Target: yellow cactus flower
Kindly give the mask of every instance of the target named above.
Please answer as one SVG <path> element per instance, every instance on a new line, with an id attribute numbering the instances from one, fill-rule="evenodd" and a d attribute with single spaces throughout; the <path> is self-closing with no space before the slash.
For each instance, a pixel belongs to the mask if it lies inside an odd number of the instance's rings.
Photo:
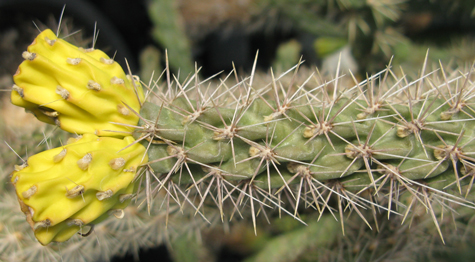
<path id="1" fill-rule="evenodd" d="M 111 215 L 121 218 L 124 209 L 134 195 L 136 184 L 134 180 L 138 167 L 148 160 L 145 147 L 138 143 L 128 146 L 134 142 L 133 137 L 129 136 L 122 139 L 109 137 L 98 137 L 92 134 L 85 134 L 64 146 L 39 153 L 29 158 L 26 164 L 17 166 L 10 179 L 15 187 L 20 206 L 40 243 L 45 245 L 53 241 L 58 242 L 66 241 L 81 229 L 82 234 L 95 224 Z"/>
<path id="2" fill-rule="evenodd" d="M 15 83 L 12 89 L 11 98 L 13 104 L 23 107 L 31 112 L 41 121 L 57 125 L 69 132 L 79 134 L 91 133 L 101 136 L 124 136 L 124 134 L 108 131 L 130 132 L 134 129 L 126 125 L 136 125 L 138 121 L 138 116 L 131 112 L 130 108 L 138 112 L 144 99 L 143 91 L 139 81 L 135 75 L 132 80 L 123 70 L 120 65 L 100 50 L 79 48 L 57 37 L 52 31 L 48 29 L 39 34 L 33 42 L 23 54 L 24 60 L 13 77 Z M 110 122 L 125 124 L 119 125 Z"/>

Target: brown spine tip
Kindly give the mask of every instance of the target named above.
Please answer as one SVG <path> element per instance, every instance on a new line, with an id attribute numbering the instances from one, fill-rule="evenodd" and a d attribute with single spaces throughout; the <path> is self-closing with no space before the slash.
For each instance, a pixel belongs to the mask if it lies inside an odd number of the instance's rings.
<path id="1" fill-rule="evenodd" d="M 36 58 L 37 54 L 35 53 L 30 52 L 26 51 L 25 50 L 22 54 L 22 57 L 26 60 L 32 61 Z"/>
<path id="2" fill-rule="evenodd" d="M 87 153 L 84 157 L 77 161 L 78 167 L 82 170 L 87 170 L 89 166 L 92 161 L 92 157 L 91 153 Z"/>
<path id="3" fill-rule="evenodd" d="M 92 81 L 94 80 L 89 80 L 87 84 L 87 88 L 91 90 L 100 91 L 101 89 L 101 85 L 99 83 Z"/>

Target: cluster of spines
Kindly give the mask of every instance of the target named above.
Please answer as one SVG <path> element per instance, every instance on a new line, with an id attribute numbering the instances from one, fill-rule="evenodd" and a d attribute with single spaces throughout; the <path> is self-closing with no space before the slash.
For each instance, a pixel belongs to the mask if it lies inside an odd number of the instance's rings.
<path id="1" fill-rule="evenodd" d="M 147 148 L 150 158 L 149 171 L 144 173 L 148 203 L 158 191 L 165 190 L 174 201 L 191 204 L 202 216 L 201 208 L 207 200 L 217 204 L 223 220 L 225 215 L 224 203 L 231 205 L 229 218 L 250 209 L 254 223 L 258 213 L 266 216 L 265 208 L 276 208 L 298 218 L 301 205 L 316 209 L 321 215 L 326 211 L 334 214 L 334 209 L 329 202 L 332 196 L 338 199 L 341 221 L 345 210 L 354 210 L 370 226 L 359 209 L 365 208 L 397 214 L 405 208 L 402 215 L 407 216 L 416 203 L 423 205 L 438 225 L 432 205 L 438 203 L 453 202 L 474 207 L 473 203 L 444 191 L 454 187 L 458 193 L 468 195 L 473 183 L 473 123 L 475 113 L 471 107 L 474 86 L 471 81 L 472 68 L 465 74 L 448 77 L 442 67 L 438 76 L 435 71 L 425 74 L 425 66 L 419 78 L 410 83 L 406 77 L 398 78 L 390 67 L 360 83 L 353 77 L 355 85 L 342 90 L 339 71 L 333 81 L 312 86 L 310 81 L 319 77 L 312 75 L 297 86 L 295 79 L 299 66 L 286 89 L 271 71 L 272 82 L 257 89 L 252 76 L 228 88 L 226 78 L 215 89 L 203 88 L 205 81 L 199 83 L 197 73 L 183 84 L 176 83 L 175 89 L 168 80 L 167 89 L 155 91 L 150 88 L 150 94 L 160 101 L 159 105 L 145 103 L 141 111 L 141 120 L 135 132 L 137 137 Z M 402 203 L 408 198 L 401 195 L 409 191 L 409 204 Z"/>

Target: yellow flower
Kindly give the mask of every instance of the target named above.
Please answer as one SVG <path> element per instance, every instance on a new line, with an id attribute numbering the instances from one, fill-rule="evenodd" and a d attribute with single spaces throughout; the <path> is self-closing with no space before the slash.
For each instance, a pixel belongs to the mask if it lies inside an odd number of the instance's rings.
<path id="1" fill-rule="evenodd" d="M 122 139 L 109 137 L 99 137 L 88 133 L 83 136 L 73 140 L 67 145 L 42 152 L 29 158 L 26 164 L 16 167 L 10 179 L 15 187 L 20 206 L 40 243 L 45 245 L 53 241 L 61 242 L 67 240 L 80 230 L 84 232 L 90 230 L 90 227 L 111 215 L 120 218 L 135 192 L 135 178 L 137 170 L 142 163 L 148 161 L 144 146 L 138 143 L 128 147 L 135 139 L 129 136 Z"/>
<path id="2" fill-rule="evenodd" d="M 59 38 L 50 30 L 41 32 L 23 54 L 24 61 L 19 67 L 13 78 L 15 83 L 12 89 L 11 98 L 13 104 L 23 107 L 31 112 L 41 121 L 57 125 L 69 132 L 79 134 L 91 133 L 101 136 L 124 136 L 124 134 L 106 131 L 132 132 L 133 128 L 122 125 L 113 124 L 112 122 L 128 125 L 136 125 L 139 118 L 129 108 L 138 112 L 144 99 L 142 88 L 137 78 L 127 76 L 119 64 L 113 60 L 100 50 L 79 48 Z"/>

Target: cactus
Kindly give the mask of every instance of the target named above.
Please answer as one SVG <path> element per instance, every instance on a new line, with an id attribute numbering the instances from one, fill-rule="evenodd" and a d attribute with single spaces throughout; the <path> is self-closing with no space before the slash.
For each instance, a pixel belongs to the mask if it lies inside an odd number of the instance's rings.
<path id="1" fill-rule="evenodd" d="M 229 90 L 224 85 L 208 94 L 197 85 L 191 87 L 192 80 L 179 87 L 175 95 L 161 96 L 161 105 L 145 103 L 141 110 L 141 120 L 136 130 L 138 140 L 146 141 L 150 162 L 146 164 L 158 174 L 158 186 L 149 189 L 152 194 L 171 184 L 183 185 L 202 199 L 196 207 L 198 213 L 207 196 L 218 204 L 223 219 L 223 204 L 226 200 L 234 207 L 229 216 L 241 208 L 242 198 L 249 198 L 254 220 L 258 212 L 265 211 L 265 207 L 275 207 L 298 218 L 299 208 L 312 207 L 322 214 L 325 210 L 332 211 L 328 199 L 332 194 L 359 214 L 359 208 L 368 204 L 391 213 L 398 213 L 403 205 L 400 196 L 405 191 L 426 206 L 426 194 L 440 194 L 452 187 L 460 194 L 467 195 L 472 187 L 462 188 L 466 184 L 471 184 L 474 146 L 471 128 L 474 124 L 470 101 L 471 95 L 470 74 L 458 76 L 463 83 L 458 89 L 447 81 L 436 87 L 426 76 L 411 83 L 399 81 L 389 82 L 392 72 L 389 68 L 379 75 L 347 88 L 340 88 L 338 78 L 331 84 L 293 86 L 283 87 L 274 78 L 268 86 L 257 89 L 252 82 L 242 82 Z M 385 208 L 372 198 L 386 196 Z M 290 204 L 294 207 L 291 213 L 283 207 Z M 378 76 L 382 79 L 377 91 L 375 86 Z M 191 100 L 192 92 L 196 92 L 198 100 Z M 281 200 L 284 195 L 290 196 L 287 201 Z M 403 211 L 408 213 L 413 202 Z M 362 197 L 368 190 L 370 198 Z M 339 204 L 341 217 L 344 210 Z M 365 218 L 360 216 L 369 225 Z"/>
<path id="2" fill-rule="evenodd" d="M 85 49 L 74 46 L 62 39 L 58 39 L 51 30 L 44 30 L 34 41 L 23 54 L 24 61 L 19 67 L 14 76 L 15 83 L 11 97 L 13 104 L 24 107 L 32 112 L 40 120 L 44 122 L 57 125 L 68 132 L 80 134 L 91 133 L 101 136 L 117 135 L 117 131 L 127 132 L 131 129 L 125 125 L 135 124 L 139 118 L 129 110 L 138 110 L 140 106 L 140 101 L 143 97 L 142 90 L 138 82 L 126 76 L 120 65 L 101 51 L 93 48 Z M 111 124 L 110 122 L 120 123 L 124 125 Z M 100 110 L 96 109 L 100 103 Z"/>
<path id="3" fill-rule="evenodd" d="M 22 212 L 24 212 L 39 242 L 45 245 L 53 241 L 63 241 L 68 239 L 78 231 L 90 227 L 111 215 L 120 217 L 124 214 L 123 210 L 134 196 L 136 183 L 132 183 L 135 177 L 136 171 L 141 162 L 147 159 L 144 155 L 145 148 L 138 144 L 121 150 L 133 141 L 132 136 L 121 139 L 106 137 L 99 137 L 86 133 L 83 137 L 71 138 L 67 145 L 42 152 L 31 157 L 22 166 L 17 166 L 12 174 L 11 180 L 16 190 Z"/>
<path id="4" fill-rule="evenodd" d="M 165 201 L 166 225 L 173 210 L 183 210 L 188 206 L 206 222 L 213 223 L 215 213 L 223 223 L 238 216 L 251 219 L 256 235 L 259 215 L 268 218 L 275 215 L 269 211 L 287 214 L 304 224 L 306 215 L 316 219 L 331 215 L 340 222 L 345 235 L 344 212 L 356 214 L 369 228 L 379 229 L 378 219 L 369 219 L 367 209 L 373 217 L 382 212 L 390 219 L 400 216 L 403 222 L 415 214 L 414 210 L 422 206 L 430 216 L 443 240 L 436 206 L 443 208 L 457 204 L 474 209 L 475 204 L 469 200 L 475 169 L 475 146 L 472 66 L 462 73 L 447 73 L 445 67 L 430 72 L 424 64 L 419 78 L 398 77 L 390 66 L 360 83 L 351 73 L 352 84 L 338 72 L 332 81 L 324 81 L 315 73 L 301 80 L 300 64 L 277 77 L 270 71 L 271 80 L 265 84 L 258 83 L 254 73 L 248 78 L 231 84 L 230 74 L 214 87 L 199 79 L 198 72 L 182 83 L 172 81 L 167 66 L 166 85 L 147 86 L 149 101 L 145 103 L 137 80 L 119 87 L 111 87 L 94 78 L 101 88 L 89 83 L 91 77 L 99 75 L 108 82 L 119 70 L 109 72 L 96 61 L 104 55 L 97 50 L 85 54 L 46 31 L 40 34 L 24 56 L 25 60 L 15 78 L 11 101 L 32 111 L 40 120 L 50 123 L 60 122 L 59 127 L 84 136 L 76 142 L 35 155 L 12 173 L 11 181 L 15 186 L 21 207 L 40 242 L 65 241 L 86 225 L 94 224 L 108 215 L 110 210 L 124 209 L 123 195 L 132 196 L 138 189 L 151 214 L 158 207 L 153 200 Z M 68 56 L 96 65 L 77 67 L 69 72 Z M 50 49 L 58 44 L 81 55 L 64 54 L 63 48 L 58 50 L 58 56 Z M 70 74 L 70 78 L 53 79 L 52 72 L 65 76 L 64 70 Z M 284 82 L 284 76 L 294 70 L 294 75 L 288 83 Z M 121 114 L 118 109 L 121 104 L 130 114 Z M 76 100 L 76 94 L 84 94 L 81 100 Z M 97 105 L 98 111 L 86 111 Z M 138 167 L 144 167 L 144 172 L 136 172 Z M 102 91 L 110 95 L 105 100 Z M 121 139 L 106 136 L 126 136 Z"/>

